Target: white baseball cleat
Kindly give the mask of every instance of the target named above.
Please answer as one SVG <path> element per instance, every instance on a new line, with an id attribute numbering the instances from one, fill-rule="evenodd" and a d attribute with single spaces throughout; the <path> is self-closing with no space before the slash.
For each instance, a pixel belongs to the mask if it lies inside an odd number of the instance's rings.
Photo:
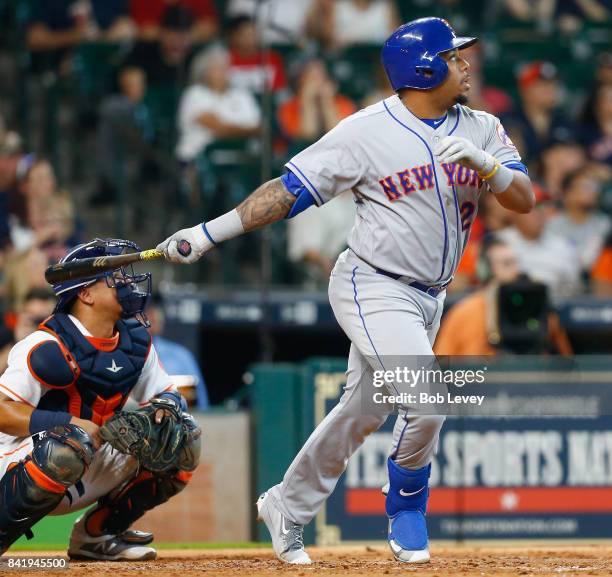
<path id="1" fill-rule="evenodd" d="M 395 559 L 401 562 L 414 564 L 427 563 L 430 561 L 430 554 L 428 549 L 411 551 L 402 549 L 394 540 L 390 540 L 389 545 L 394 555 Z"/>
<path id="2" fill-rule="evenodd" d="M 155 549 L 141 544 L 122 539 L 121 536 L 112 535 L 90 536 L 85 529 L 85 514 L 78 519 L 73 528 L 68 549 L 69 559 L 84 560 L 117 561 L 134 561 L 153 560 L 158 555 Z"/>
<path id="3" fill-rule="evenodd" d="M 396 560 L 405 563 L 420 564 L 430 562 L 430 551 L 429 553 L 424 516 L 419 512 L 408 511 L 389 519 L 388 540 L 390 548 Z M 422 517 L 422 523 L 417 522 L 421 519 Z"/>
<path id="4" fill-rule="evenodd" d="M 257 501 L 258 519 L 264 522 L 268 529 L 272 538 L 273 549 L 277 557 L 282 561 L 289 564 L 311 564 L 312 562 L 308 554 L 305 550 L 303 540 L 303 525 L 299 525 L 286 518 L 282 514 L 277 508 L 271 496 L 265 491 Z"/>

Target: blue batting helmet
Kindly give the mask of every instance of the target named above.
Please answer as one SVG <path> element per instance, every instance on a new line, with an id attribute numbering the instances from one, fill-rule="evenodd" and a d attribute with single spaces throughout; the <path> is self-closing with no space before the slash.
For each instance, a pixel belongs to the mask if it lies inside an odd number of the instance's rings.
<path id="1" fill-rule="evenodd" d="M 391 34 L 384 44 L 382 51 L 382 61 L 385 71 L 394 90 L 397 91 L 403 88 L 408 88 L 425 90 L 434 88 L 442 83 L 447 76 L 448 68 L 446 61 L 438 55 L 451 50 L 466 48 L 478 41 L 476 37 L 457 37 L 454 31 L 447 21 L 439 18 L 429 17 L 415 20 L 401 26 Z"/>
<path id="2" fill-rule="evenodd" d="M 118 300 L 122 308 L 123 318 L 138 317 L 146 326 L 147 322 L 144 312 L 151 293 L 151 273 L 135 274 L 132 265 L 125 267 L 120 267 L 116 270 L 93 274 L 85 278 L 71 279 L 53 285 L 53 290 L 58 298 L 54 312 L 68 312 L 75 300 L 80 290 L 101 280 L 105 279 L 108 286 L 116 289 Z M 92 241 L 76 246 L 59 262 L 63 263 L 84 258 L 119 255 L 128 252 L 137 252 L 141 250 L 138 245 L 128 240 L 96 238 Z"/>

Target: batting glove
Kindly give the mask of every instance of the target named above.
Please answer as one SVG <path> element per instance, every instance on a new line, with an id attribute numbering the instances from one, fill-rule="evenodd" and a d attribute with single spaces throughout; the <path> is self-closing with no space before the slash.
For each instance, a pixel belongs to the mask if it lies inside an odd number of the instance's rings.
<path id="1" fill-rule="evenodd" d="M 488 174 L 494 169 L 497 162 L 493 156 L 483 150 L 476 147 L 472 142 L 465 138 L 453 136 L 445 136 L 434 149 L 434 153 L 440 162 L 451 164 L 456 163 L 475 170 L 482 176 Z"/>
<path id="2" fill-rule="evenodd" d="M 204 254 L 214 246 L 205 233 L 202 224 L 199 224 L 194 227 L 180 230 L 169 237 L 156 247 L 157 250 L 163 252 L 167 260 L 175 263 L 190 264 L 195 262 L 201 258 Z"/>

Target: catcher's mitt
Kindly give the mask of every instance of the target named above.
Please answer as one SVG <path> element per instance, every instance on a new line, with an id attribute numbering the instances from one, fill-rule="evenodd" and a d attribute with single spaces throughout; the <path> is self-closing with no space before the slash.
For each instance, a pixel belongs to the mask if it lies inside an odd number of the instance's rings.
<path id="1" fill-rule="evenodd" d="M 108 419 L 100 428 L 100 437 L 119 452 L 134 456 L 145 469 L 159 473 L 166 472 L 172 469 L 193 470 L 198 464 L 200 452 L 201 430 L 190 415 L 182 412 L 178 404 L 168 398 L 154 398 L 146 407 L 133 411 L 120 411 Z"/>

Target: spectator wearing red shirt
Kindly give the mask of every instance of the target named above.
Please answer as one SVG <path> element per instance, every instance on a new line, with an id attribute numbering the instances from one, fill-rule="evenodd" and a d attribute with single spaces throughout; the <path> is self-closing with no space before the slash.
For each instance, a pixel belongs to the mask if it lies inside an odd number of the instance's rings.
<path id="1" fill-rule="evenodd" d="M 275 91 L 285 90 L 287 84 L 284 64 L 281 56 L 275 50 L 268 50 L 266 54 L 262 53 L 261 45 L 258 38 L 256 22 L 248 16 L 237 16 L 230 20 L 227 27 L 228 35 L 228 46 L 230 53 L 230 72 L 231 82 L 234 87 L 248 90 L 256 94 L 261 94 L 265 88 L 264 79 L 267 79 L 268 87 Z"/>
<path id="2" fill-rule="evenodd" d="M 158 40 L 162 23 L 168 9 L 173 6 L 180 6 L 189 10 L 193 14 L 194 22 L 191 29 L 191 41 L 196 43 L 209 41 L 217 35 L 218 29 L 218 18 L 214 0 L 130 0 L 130 15 L 138 27 L 140 38 L 144 40 Z"/>

